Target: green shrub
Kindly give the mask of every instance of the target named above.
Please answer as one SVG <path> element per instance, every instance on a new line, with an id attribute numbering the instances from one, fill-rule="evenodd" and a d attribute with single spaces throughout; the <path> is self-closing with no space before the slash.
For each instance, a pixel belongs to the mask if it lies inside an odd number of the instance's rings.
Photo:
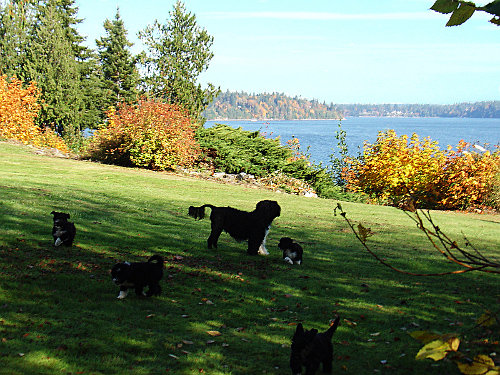
<path id="1" fill-rule="evenodd" d="M 291 150 L 280 145 L 279 139 L 266 139 L 257 131 L 254 132 L 242 130 L 241 128 L 235 129 L 223 124 L 217 124 L 210 128 L 199 128 L 196 133 L 196 138 L 200 146 L 205 152 L 205 156 L 210 157 L 216 170 L 222 171 L 228 173 L 237 173 L 244 172 L 260 177 L 267 175 L 277 170 L 281 170 L 287 162 L 293 156 Z"/>
<path id="2" fill-rule="evenodd" d="M 300 146 L 297 138 L 287 142 L 287 146 L 281 146 L 279 138 L 272 139 L 266 138 L 257 131 L 246 131 L 239 128 L 235 129 L 227 125 L 217 124 L 210 128 L 198 128 L 196 134 L 196 138 L 202 149 L 202 158 L 198 161 L 210 163 L 216 170 L 228 173 L 238 173 L 242 172 L 249 173 L 261 178 L 266 177 L 274 181 L 278 175 L 283 175 L 306 182 L 320 197 L 350 200 L 358 200 L 354 194 L 345 193 L 342 188 L 336 186 L 330 173 L 325 169 L 310 163 L 309 158 L 300 152 Z M 297 187 L 291 186 L 286 188 L 279 184 L 286 191 L 295 191 Z"/>

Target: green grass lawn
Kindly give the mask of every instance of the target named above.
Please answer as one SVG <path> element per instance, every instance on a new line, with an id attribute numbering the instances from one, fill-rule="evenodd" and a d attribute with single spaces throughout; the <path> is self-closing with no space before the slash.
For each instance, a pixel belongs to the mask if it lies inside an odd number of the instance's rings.
<path id="1" fill-rule="evenodd" d="M 407 276 L 389 270 L 370 257 L 357 242 L 341 217 L 332 215 L 337 201 L 307 198 L 161 173 L 37 155 L 32 149 L 2 142 L 0 146 L 0 374 L 289 374 L 290 339 L 299 321 L 307 328 L 325 329 L 337 313 L 342 321 L 334 337 L 334 374 L 458 374 L 454 362 L 415 361 L 414 357 L 422 345 L 407 333 L 427 329 L 443 332 L 458 332 L 464 340 L 462 345 L 485 353 L 500 352 L 498 327 L 477 337 L 475 321 L 487 307 L 498 311 L 500 300 L 500 276 L 478 273 L 428 278 Z M 351 219 L 372 228 L 376 235 L 369 240 L 376 252 L 397 266 L 416 272 L 437 272 L 455 269 L 430 251 L 426 241 L 406 214 L 393 208 L 351 203 L 342 204 Z M 210 227 L 209 220 L 196 221 L 187 215 L 188 206 L 209 203 L 250 210 L 262 199 L 278 200 L 283 214 L 275 220 L 267 241 L 269 256 L 248 257 L 244 243 L 237 243 L 226 234 L 221 235 L 218 251 L 205 249 Z M 157 253 L 167 259 L 161 297 L 139 298 L 132 292 L 125 300 L 117 300 L 118 288 L 112 284 L 109 271 L 116 261 L 142 261 Z M 460 240 L 464 233 L 479 249 L 500 259 L 500 216 L 437 212 L 432 215 L 444 232 Z M 70 248 L 52 246 L 52 210 L 69 212 L 77 228 L 75 244 Z M 304 263 L 298 267 L 283 263 L 277 244 L 282 235 L 300 240 L 304 248 Z M 467 343 L 487 338 L 481 346 Z"/>

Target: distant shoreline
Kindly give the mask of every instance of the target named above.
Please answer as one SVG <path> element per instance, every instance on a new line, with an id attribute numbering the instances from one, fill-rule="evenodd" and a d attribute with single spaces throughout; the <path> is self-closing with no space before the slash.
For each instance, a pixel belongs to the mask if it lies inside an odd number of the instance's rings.
<path id="1" fill-rule="evenodd" d="M 278 121 L 337 121 L 341 120 L 342 121 L 346 120 L 350 118 L 408 118 L 431 119 L 433 118 L 438 119 L 456 119 L 460 118 L 467 119 L 500 119 L 500 117 L 469 117 L 459 116 L 455 117 L 449 116 L 347 116 L 340 119 L 330 118 L 331 119 L 319 118 L 288 119 L 253 119 L 247 118 L 249 119 L 235 118 L 237 119 L 226 118 L 206 119 L 206 121 L 236 121 L 255 122 Z"/>

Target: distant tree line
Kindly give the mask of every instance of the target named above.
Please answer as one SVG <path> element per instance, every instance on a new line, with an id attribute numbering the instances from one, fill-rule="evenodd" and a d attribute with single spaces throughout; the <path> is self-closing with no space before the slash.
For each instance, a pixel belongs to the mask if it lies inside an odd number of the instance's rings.
<path id="1" fill-rule="evenodd" d="M 479 118 L 500 118 L 500 101 L 484 101 L 486 102 L 464 103 L 446 105 L 426 104 L 340 104 L 336 106 L 345 117 L 350 116 L 374 116 L 395 117 L 399 116 L 410 117 L 456 117 Z"/>
<path id="2" fill-rule="evenodd" d="M 316 100 L 308 100 L 297 97 L 292 98 L 283 94 L 276 93 L 268 94 L 250 94 L 243 92 L 234 92 L 226 91 L 221 93 L 207 108 L 202 114 L 208 119 L 273 119 L 284 120 L 307 119 L 337 119 L 341 117 L 334 105 L 330 104 L 322 103 Z"/>
<path id="3" fill-rule="evenodd" d="M 471 103 L 462 103 L 447 105 L 422 104 L 328 104 L 319 101 L 287 96 L 279 93 L 249 94 L 245 92 L 236 92 L 224 91 L 206 109 L 203 114 L 208 120 L 221 119 L 265 119 L 284 120 L 307 119 L 337 119 L 345 117 L 373 116 L 378 117 L 452 117 L 486 118 L 500 118 L 500 101 L 491 101 Z"/>

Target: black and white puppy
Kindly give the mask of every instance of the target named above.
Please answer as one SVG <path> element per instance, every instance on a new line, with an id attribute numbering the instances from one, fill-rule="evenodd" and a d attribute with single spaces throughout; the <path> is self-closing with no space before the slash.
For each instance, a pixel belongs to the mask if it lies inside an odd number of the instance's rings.
<path id="1" fill-rule="evenodd" d="M 136 295 L 143 295 L 149 297 L 154 295 L 159 296 L 161 293 L 161 287 L 159 283 L 163 275 L 163 265 L 164 261 L 162 257 L 158 255 L 154 255 L 146 262 L 138 262 L 132 263 L 128 262 L 118 263 L 114 265 L 111 271 L 111 274 L 113 282 L 120 287 L 120 292 L 117 298 L 122 299 L 126 297 L 130 288 L 136 289 L 135 290 Z M 147 286 L 150 287 L 146 293 L 142 290 Z"/>
<path id="2" fill-rule="evenodd" d="M 66 246 L 72 246 L 76 233 L 76 229 L 74 223 L 68 221 L 70 214 L 60 212 L 52 211 L 51 213 L 53 216 L 53 223 L 52 234 L 54 241 L 54 246 L 59 246 L 62 244 Z"/>
<path id="3" fill-rule="evenodd" d="M 290 238 L 288 237 L 282 237 L 279 242 L 278 246 L 283 252 L 283 260 L 291 264 L 302 264 L 303 249 L 300 245 Z"/>
<path id="4" fill-rule="evenodd" d="M 302 367 L 306 368 L 306 375 L 314 375 L 322 363 L 324 373 L 330 374 L 332 370 L 333 352 L 332 337 L 338 326 L 340 318 L 336 317 L 335 321 L 326 332 L 320 333 L 315 329 L 305 330 L 300 322 L 292 339 L 290 365 L 293 375 L 302 374 Z"/>
<path id="5" fill-rule="evenodd" d="M 218 239 L 223 230 L 237 241 L 248 241 L 248 245 L 247 254 L 254 255 L 260 254 L 265 255 L 269 254 L 265 246 L 266 238 L 273 220 L 280 215 L 281 209 L 279 205 L 276 201 L 268 200 L 263 200 L 258 202 L 254 210 L 250 212 L 240 210 L 230 207 L 219 207 L 208 204 L 198 207 L 189 206 L 188 214 L 196 219 L 203 219 L 205 215 L 204 209 L 207 207 L 211 208 L 211 213 L 210 217 L 211 223 L 211 232 L 207 241 L 209 250 L 213 247 L 217 248 Z"/>

